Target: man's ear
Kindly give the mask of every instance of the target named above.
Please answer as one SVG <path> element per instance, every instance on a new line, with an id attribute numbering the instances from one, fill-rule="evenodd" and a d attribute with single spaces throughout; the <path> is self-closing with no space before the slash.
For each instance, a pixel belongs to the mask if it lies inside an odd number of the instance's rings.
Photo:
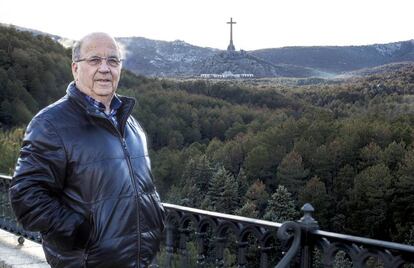
<path id="1" fill-rule="evenodd" d="M 78 64 L 76 62 L 72 62 L 71 67 L 73 76 L 75 81 L 77 81 L 78 73 Z"/>

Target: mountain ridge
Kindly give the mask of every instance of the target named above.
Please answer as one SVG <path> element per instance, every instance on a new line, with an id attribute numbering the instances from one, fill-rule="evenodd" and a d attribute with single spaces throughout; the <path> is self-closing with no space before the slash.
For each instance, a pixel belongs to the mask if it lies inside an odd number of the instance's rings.
<path id="1" fill-rule="evenodd" d="M 347 75 L 351 76 L 362 69 L 373 68 L 384 65 L 402 62 L 414 62 L 414 39 L 383 44 L 340 46 L 290 46 L 278 48 L 269 48 L 247 51 L 229 52 L 215 48 L 195 46 L 182 40 L 167 41 L 150 39 L 143 37 L 116 37 L 125 55 L 124 67 L 138 74 L 153 77 L 198 77 L 202 74 L 220 74 L 226 72 L 252 74 L 256 77 L 318 77 L 327 78 Z M 22 27 L 10 25 L 18 30 L 29 31 L 36 35 L 41 34 L 49 36 L 66 47 L 73 45 L 74 40 Z"/>
<path id="2" fill-rule="evenodd" d="M 370 68 L 393 63 L 414 61 L 414 40 L 402 41 L 385 44 L 379 44 L 359 46 L 333 46 L 289 47 L 265 49 L 260 50 L 228 52 L 224 50 L 198 47 L 182 41 L 156 41 L 144 39 L 151 51 L 138 49 L 139 39 L 123 38 L 118 40 L 123 46 L 127 54 L 132 56 L 133 60 L 127 59 L 125 63 L 126 67 L 137 73 L 150 76 L 199 76 L 204 73 L 221 73 L 228 71 L 235 73 L 251 73 L 258 77 L 334 77 L 349 72 L 353 72 L 361 69 Z M 139 66 L 131 63 L 139 61 Z M 152 50 L 155 46 L 159 50 Z M 133 47 L 128 45 L 132 43 Z"/>

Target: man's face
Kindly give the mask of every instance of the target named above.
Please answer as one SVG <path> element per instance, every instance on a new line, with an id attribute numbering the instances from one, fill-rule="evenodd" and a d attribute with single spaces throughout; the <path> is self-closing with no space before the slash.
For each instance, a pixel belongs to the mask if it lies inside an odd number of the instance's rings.
<path id="1" fill-rule="evenodd" d="M 117 88 L 120 77 L 122 63 L 115 67 L 108 63 L 107 57 L 108 58 L 114 57 L 120 60 L 120 54 L 114 40 L 110 37 L 105 35 L 100 35 L 96 36 L 92 36 L 83 41 L 80 51 L 80 59 L 87 59 L 82 61 L 72 63 L 72 71 L 75 79 L 76 85 L 81 91 L 97 100 L 111 99 L 114 93 Z M 107 58 L 101 61 L 99 65 L 90 60 L 96 57 Z"/>

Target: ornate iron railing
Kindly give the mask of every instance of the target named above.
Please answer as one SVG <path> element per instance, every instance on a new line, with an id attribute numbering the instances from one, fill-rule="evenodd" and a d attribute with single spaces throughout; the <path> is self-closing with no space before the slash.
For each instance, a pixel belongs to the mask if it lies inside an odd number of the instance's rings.
<path id="1" fill-rule="evenodd" d="M 304 216 L 297 222 L 286 222 L 282 224 L 231 215 L 212 212 L 168 204 L 164 204 L 168 214 L 166 233 L 167 267 L 171 267 L 173 253 L 181 255 L 179 267 L 188 267 L 188 257 L 187 242 L 192 233 L 196 239 L 197 247 L 197 264 L 201 267 L 206 264 L 208 251 L 206 245 L 214 243 L 214 251 L 209 253 L 213 256 L 214 267 L 224 267 L 223 252 L 230 232 L 236 240 L 234 251 L 237 255 L 236 267 L 253 267 L 252 263 L 247 263 L 246 256 L 247 249 L 253 247 L 259 251 L 258 261 L 253 263 L 260 267 L 322 267 L 382 267 L 386 268 L 407 267 L 410 263 L 414 268 L 414 246 L 407 245 L 341 234 L 318 230 L 318 223 L 312 218 L 313 208 L 310 204 L 305 204 L 302 209 Z M 248 236 L 253 237 L 253 245 L 249 243 Z M 277 256 L 277 249 L 282 255 Z M 210 237 L 206 230 L 210 229 Z M 288 251 L 284 253 L 287 245 Z M 271 258 L 275 263 L 269 262 Z"/>
<path id="2" fill-rule="evenodd" d="M 11 177 L 4 175 L 0 175 L 0 229 L 6 230 L 19 236 L 18 242 L 23 245 L 25 237 L 33 241 L 41 243 L 41 237 L 39 233 L 35 232 L 30 232 L 23 229 L 17 222 L 13 212 L 11 206 L 9 199 L 9 194 L 8 190 L 10 186 L 11 181 Z"/>
<path id="3" fill-rule="evenodd" d="M 290 221 L 283 224 L 232 215 L 224 214 L 164 203 L 167 214 L 167 221 L 165 233 L 165 246 L 157 261 L 160 267 L 281 267 L 382 267 L 386 268 L 409 267 L 414 267 L 414 246 L 335 233 L 319 230 L 317 222 L 312 218 L 313 207 L 309 204 L 305 204 L 302 209 L 304 216 L 297 222 Z M 11 178 L 7 176 L 0 175 L 0 228 L 38 242 L 42 241 L 39 234 L 23 230 L 16 221 L 11 209 L 8 194 Z M 19 243 L 23 243 L 25 239 L 19 239 Z"/>

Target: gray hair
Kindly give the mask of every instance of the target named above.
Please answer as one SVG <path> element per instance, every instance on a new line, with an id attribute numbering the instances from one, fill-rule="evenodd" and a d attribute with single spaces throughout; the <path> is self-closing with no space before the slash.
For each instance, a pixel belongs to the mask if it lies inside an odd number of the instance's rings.
<path id="1" fill-rule="evenodd" d="M 80 54 L 81 46 L 83 42 L 83 39 L 80 40 L 75 42 L 75 43 L 72 49 L 72 61 L 74 62 L 80 59 Z"/>
<path id="2" fill-rule="evenodd" d="M 96 32 L 97 33 L 92 33 L 85 36 L 78 41 L 76 41 L 72 49 L 72 61 L 74 62 L 80 59 L 81 55 L 81 48 L 84 41 L 92 36 L 97 35 L 102 35 L 102 34 L 106 35 L 110 37 L 108 34 L 104 33 Z M 121 58 L 122 58 L 122 51 L 117 41 L 113 38 L 115 42 L 117 49 Z"/>

